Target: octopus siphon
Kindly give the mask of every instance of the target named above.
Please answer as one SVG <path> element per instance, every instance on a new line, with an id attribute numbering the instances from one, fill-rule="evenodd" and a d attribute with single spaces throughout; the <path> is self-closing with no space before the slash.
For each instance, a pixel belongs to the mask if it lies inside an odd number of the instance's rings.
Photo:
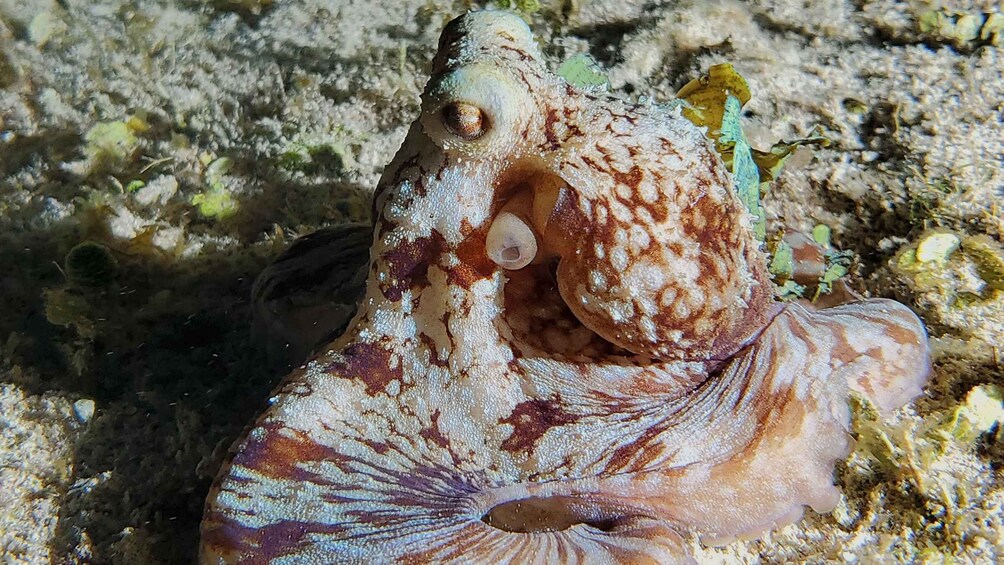
<path id="1" fill-rule="evenodd" d="M 207 500 L 200 557 L 203 563 L 692 563 L 685 539 L 695 535 L 708 545 L 753 537 L 799 519 L 806 505 L 818 512 L 832 511 L 841 496 L 833 480 L 834 465 L 850 453 L 848 396 L 856 391 L 886 414 L 917 397 L 931 370 L 923 324 L 907 307 L 887 299 L 859 300 L 827 308 L 775 300 L 765 252 L 753 233 L 751 216 L 734 193 L 732 176 L 704 132 L 673 107 L 630 102 L 598 90 L 578 89 L 549 71 L 527 25 L 513 13 L 472 12 L 451 22 L 443 32 L 417 120 L 377 186 L 364 292 L 347 330 L 285 379 L 262 414 L 234 448 Z"/>

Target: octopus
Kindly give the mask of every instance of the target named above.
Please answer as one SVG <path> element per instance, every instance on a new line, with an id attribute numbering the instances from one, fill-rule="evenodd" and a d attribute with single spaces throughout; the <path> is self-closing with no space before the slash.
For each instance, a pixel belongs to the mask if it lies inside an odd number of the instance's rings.
<path id="1" fill-rule="evenodd" d="M 832 472 L 851 450 L 849 395 L 860 393 L 886 414 L 917 397 L 931 370 L 925 327 L 908 307 L 887 299 L 856 300 L 831 307 L 775 300 L 763 245 L 753 236 L 751 216 L 735 194 L 731 175 L 705 134 L 673 107 L 631 102 L 601 91 L 576 88 L 549 71 L 526 23 L 510 12 L 486 11 L 463 15 L 445 27 L 422 100 L 421 113 L 375 190 L 373 225 L 365 227 L 369 251 L 359 306 L 344 332 L 283 380 L 264 412 L 237 443 L 210 493 L 201 529 L 201 563 L 691 563 L 688 538 L 714 545 L 754 537 L 800 519 L 805 507 L 828 513 L 841 498 Z"/>

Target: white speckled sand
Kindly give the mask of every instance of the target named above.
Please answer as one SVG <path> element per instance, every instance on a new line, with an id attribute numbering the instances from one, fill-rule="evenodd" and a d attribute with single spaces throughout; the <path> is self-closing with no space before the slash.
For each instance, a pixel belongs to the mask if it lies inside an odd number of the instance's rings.
<path id="1" fill-rule="evenodd" d="M 1 384 L 0 389 L 0 551 L 5 563 L 42 564 L 58 558 L 58 553 L 51 553 L 49 543 L 55 533 L 59 516 L 61 498 L 72 483 L 74 472 L 72 452 L 74 443 L 80 433 L 81 421 L 74 413 L 72 403 L 59 395 L 29 395 L 14 384 Z"/>

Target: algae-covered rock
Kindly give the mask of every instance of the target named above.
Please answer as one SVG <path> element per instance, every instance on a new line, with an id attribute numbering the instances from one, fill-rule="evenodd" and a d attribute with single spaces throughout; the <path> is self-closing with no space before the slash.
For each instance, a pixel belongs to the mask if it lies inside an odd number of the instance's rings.
<path id="1" fill-rule="evenodd" d="M 946 325 L 963 334 L 977 337 L 989 344 L 1004 344 L 1004 250 L 998 242 L 985 235 L 967 235 L 946 230 L 933 230 L 922 235 L 901 250 L 891 262 L 894 272 L 906 282 L 917 296 L 919 305 L 925 308 L 938 323 Z"/>
<path id="2" fill-rule="evenodd" d="M 1000 443 L 1004 429 L 1004 390 L 997 384 L 984 384 L 971 388 L 965 398 L 965 402 L 952 412 L 952 416 L 946 423 L 945 430 L 955 438 L 962 442 L 973 442 L 983 434 L 990 433 L 994 434 L 993 440 Z"/>
<path id="3" fill-rule="evenodd" d="M 954 11 L 943 8 L 922 12 L 918 15 L 917 28 L 919 32 L 934 40 L 953 44 L 959 47 L 972 47 L 984 44 L 1000 46 L 1004 41 L 1004 12 Z"/>

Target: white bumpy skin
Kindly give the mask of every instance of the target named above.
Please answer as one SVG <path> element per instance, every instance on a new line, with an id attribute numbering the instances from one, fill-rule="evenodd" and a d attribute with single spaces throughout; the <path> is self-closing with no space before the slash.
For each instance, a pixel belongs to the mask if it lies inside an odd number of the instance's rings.
<path id="1" fill-rule="evenodd" d="M 930 371 L 924 326 L 906 307 L 888 300 L 867 300 L 822 310 L 774 303 L 763 257 L 724 165 L 702 132 L 674 111 L 575 88 L 548 71 L 524 21 L 506 12 L 474 12 L 453 21 L 445 28 L 418 120 L 377 186 L 375 226 L 365 295 L 347 331 L 284 381 L 266 410 L 238 443 L 208 498 L 202 529 L 202 563 L 676 563 L 690 560 L 680 535 L 699 534 L 710 544 L 753 535 L 798 519 L 805 506 L 828 512 L 838 500 L 833 464 L 849 452 L 847 394 L 857 389 L 888 411 L 916 396 Z"/>

